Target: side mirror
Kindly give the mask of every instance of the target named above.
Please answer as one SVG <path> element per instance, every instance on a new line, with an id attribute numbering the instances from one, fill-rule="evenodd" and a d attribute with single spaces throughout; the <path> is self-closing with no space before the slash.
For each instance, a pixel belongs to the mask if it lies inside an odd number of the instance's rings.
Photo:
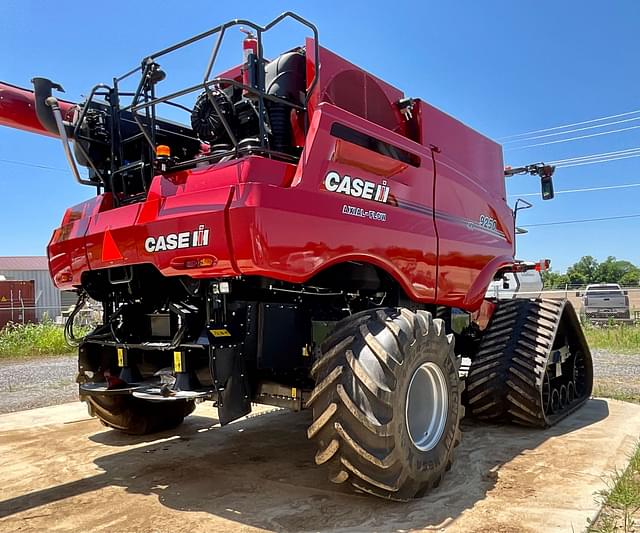
<path id="1" fill-rule="evenodd" d="M 628 290 L 623 290 L 623 294 L 626 295 L 628 295 Z"/>
<path id="2" fill-rule="evenodd" d="M 543 200 L 550 200 L 554 198 L 554 191 L 552 177 L 550 176 L 541 176 L 541 192 Z"/>
<path id="3" fill-rule="evenodd" d="M 579 291 L 576 291 L 575 296 L 577 297 L 581 297 L 582 295 L 583 294 Z"/>

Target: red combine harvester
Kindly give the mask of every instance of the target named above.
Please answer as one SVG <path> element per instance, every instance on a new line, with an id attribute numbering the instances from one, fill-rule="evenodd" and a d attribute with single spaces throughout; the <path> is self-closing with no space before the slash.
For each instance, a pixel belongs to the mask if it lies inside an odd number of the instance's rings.
<path id="1" fill-rule="evenodd" d="M 79 293 L 78 311 L 89 297 L 103 303 L 103 323 L 81 340 L 74 337 L 72 315 L 65 329 L 69 340 L 78 343 L 80 396 L 106 425 L 126 433 L 143 434 L 179 425 L 199 400 L 214 400 L 222 425 L 249 413 L 252 401 L 314 412 L 307 436 L 317 442 L 316 464 L 326 466 L 331 480 L 385 498 L 407 500 L 437 485 L 452 462 L 465 402 L 471 416 L 538 427 L 550 426 L 583 404 L 592 391 L 592 359 L 571 303 L 539 299 L 496 302 L 484 299 L 488 284 L 507 273 L 536 267 L 514 259 L 515 215 L 506 202 L 502 149 L 496 143 L 421 100 L 412 98 L 318 45 L 317 28 L 294 13 L 285 13 L 263 27 L 248 21 L 232 21 L 145 58 L 140 66 L 107 85 L 96 85 L 80 105 L 51 96 L 58 85 L 42 78 L 34 79 L 34 92 L 0 84 L 0 121 L 6 125 L 60 138 L 77 181 L 96 188 L 97 196 L 67 210 L 48 247 L 51 274 L 57 287 Z M 163 57 L 207 37 L 215 41 L 202 83 L 161 96 Z M 297 21 L 310 31 L 306 43 L 269 60 L 263 55 L 263 41 L 270 29 L 286 19 Z M 222 39 L 234 25 L 245 28 L 244 64 L 211 78 Z M 506 170 L 540 175 L 544 197 L 553 197 L 550 166 L 537 165 Z M 186 125 L 159 118 L 167 104 L 190 115 Z M 465 380 L 459 370 L 462 355 L 473 360 Z M 133 93 L 121 88 L 130 79 L 137 78 Z M 78 164 L 88 169 L 88 178 L 78 171 Z M 179 103 L 192 94 L 190 107 Z"/>

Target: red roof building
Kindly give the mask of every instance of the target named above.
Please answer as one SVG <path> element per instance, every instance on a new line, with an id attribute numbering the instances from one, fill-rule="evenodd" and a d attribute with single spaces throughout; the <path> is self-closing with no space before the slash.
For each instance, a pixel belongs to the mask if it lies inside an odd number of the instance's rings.
<path id="1" fill-rule="evenodd" d="M 0 257 L 0 271 L 24 271 L 43 270 L 48 271 L 48 262 L 46 256 L 10 256 L 6 257 Z"/>

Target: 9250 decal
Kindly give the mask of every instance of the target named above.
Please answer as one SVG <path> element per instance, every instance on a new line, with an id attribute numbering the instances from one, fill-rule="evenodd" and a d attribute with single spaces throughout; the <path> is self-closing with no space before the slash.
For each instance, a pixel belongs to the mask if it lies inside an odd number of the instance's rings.
<path id="1" fill-rule="evenodd" d="M 481 227 L 496 231 L 497 226 L 497 221 L 494 219 L 490 217 L 483 215 L 481 215 L 479 221 Z"/>

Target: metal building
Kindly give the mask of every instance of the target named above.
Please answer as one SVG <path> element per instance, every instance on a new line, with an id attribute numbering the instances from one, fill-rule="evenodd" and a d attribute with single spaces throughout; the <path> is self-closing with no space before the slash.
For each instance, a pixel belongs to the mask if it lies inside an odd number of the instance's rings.
<path id="1" fill-rule="evenodd" d="M 20 257 L 0 257 L 0 279 L 28 281 L 35 281 L 35 287 L 34 304 L 37 321 L 41 321 L 45 315 L 53 320 L 76 301 L 76 294 L 69 292 L 61 291 L 54 286 L 50 277 L 47 258 L 43 256 L 22 256 Z"/>

